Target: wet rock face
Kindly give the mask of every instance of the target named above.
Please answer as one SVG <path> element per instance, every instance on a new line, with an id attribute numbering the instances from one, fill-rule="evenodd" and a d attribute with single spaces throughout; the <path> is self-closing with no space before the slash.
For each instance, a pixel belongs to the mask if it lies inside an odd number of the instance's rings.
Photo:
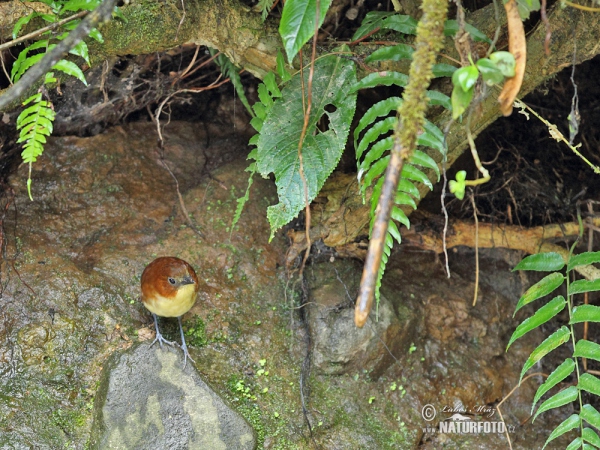
<path id="1" fill-rule="evenodd" d="M 105 449 L 144 450 L 148 448 L 178 450 L 210 449 L 219 450 L 253 450 L 256 445 L 256 438 L 253 430 L 241 416 L 227 406 L 224 402 L 201 378 L 190 363 L 184 370 L 181 351 L 166 346 L 162 350 L 157 344 L 151 348 L 145 343 L 131 348 L 127 352 L 115 354 L 105 366 L 101 384 L 95 402 L 95 418 L 90 441 L 90 449 Z"/>
<path id="2" fill-rule="evenodd" d="M 311 293 L 311 300 L 308 306 L 308 326 L 314 346 L 313 363 L 319 372 L 330 375 L 352 374 L 367 368 L 374 379 L 378 378 L 395 361 L 390 349 L 400 352 L 406 351 L 415 337 L 416 316 L 401 304 L 403 320 L 399 319 L 391 303 L 385 296 L 381 296 L 379 306 L 372 314 L 363 328 L 357 328 L 354 323 L 354 298 L 350 297 L 349 291 L 355 292 L 357 282 L 360 278 L 361 265 L 349 260 L 341 260 L 332 265 L 321 265 L 319 271 L 314 272 Z"/>

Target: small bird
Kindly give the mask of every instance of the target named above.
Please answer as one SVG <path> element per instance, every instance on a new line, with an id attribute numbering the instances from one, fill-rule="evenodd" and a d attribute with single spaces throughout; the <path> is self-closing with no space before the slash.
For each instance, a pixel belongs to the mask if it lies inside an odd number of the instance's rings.
<path id="1" fill-rule="evenodd" d="M 142 301 L 144 306 L 153 314 L 156 331 L 156 337 L 151 346 L 158 341 L 161 347 L 163 343 L 173 346 L 177 344 L 164 339 L 159 330 L 157 315 L 164 317 L 177 317 L 179 324 L 182 343 L 181 347 L 184 353 L 184 369 L 188 358 L 194 362 L 188 352 L 182 327 L 181 318 L 195 303 L 199 288 L 197 275 L 191 265 L 181 259 L 174 257 L 159 257 L 150 263 L 143 271 L 141 281 Z"/>

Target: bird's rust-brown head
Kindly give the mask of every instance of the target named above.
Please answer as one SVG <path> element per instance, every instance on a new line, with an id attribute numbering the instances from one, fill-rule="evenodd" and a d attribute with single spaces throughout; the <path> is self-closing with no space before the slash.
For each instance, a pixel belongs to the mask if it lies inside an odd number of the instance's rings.
<path id="1" fill-rule="evenodd" d="M 160 316 L 167 317 L 179 317 L 189 310 L 195 302 L 199 286 L 197 276 L 193 268 L 184 260 L 174 257 L 159 257 L 150 263 L 145 269 L 141 278 L 142 301 L 148 310 Z"/>

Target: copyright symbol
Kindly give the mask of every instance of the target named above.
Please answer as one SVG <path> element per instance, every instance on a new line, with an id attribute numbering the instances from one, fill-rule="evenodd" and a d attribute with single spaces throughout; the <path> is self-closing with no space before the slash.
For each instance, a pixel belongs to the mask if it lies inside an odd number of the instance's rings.
<path id="1" fill-rule="evenodd" d="M 437 412 L 434 406 L 430 404 L 426 404 L 422 409 L 422 416 L 425 421 L 432 421 L 436 416 Z"/>

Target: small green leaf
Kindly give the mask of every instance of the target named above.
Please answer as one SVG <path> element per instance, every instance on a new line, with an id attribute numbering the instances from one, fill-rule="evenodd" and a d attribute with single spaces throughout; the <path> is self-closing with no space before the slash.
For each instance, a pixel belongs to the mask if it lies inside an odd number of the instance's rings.
<path id="1" fill-rule="evenodd" d="M 565 450 L 574 450 L 581 449 L 583 445 L 583 441 L 581 437 L 577 437 L 567 446 Z M 586 450 L 588 449 L 583 449 Z"/>
<path id="2" fill-rule="evenodd" d="M 576 267 L 584 265 L 588 265 L 598 263 L 600 262 L 600 252 L 585 252 L 577 255 L 573 255 L 568 262 L 567 270 L 571 271 Z"/>
<path id="3" fill-rule="evenodd" d="M 403 15 L 395 14 L 383 19 L 381 24 L 381 28 L 386 29 L 390 29 L 401 33 L 406 34 L 416 35 L 416 33 L 418 22 L 412 17 L 408 15 Z"/>
<path id="4" fill-rule="evenodd" d="M 445 109 L 450 110 L 452 109 L 451 98 L 446 95 L 438 91 L 427 90 L 426 93 L 431 105 L 442 105 Z"/>
<path id="5" fill-rule="evenodd" d="M 496 64 L 487 58 L 482 58 L 477 61 L 476 65 L 481 74 L 484 81 L 488 86 L 499 84 L 504 80 L 504 76 L 502 72 L 496 65 Z"/>
<path id="6" fill-rule="evenodd" d="M 398 205 L 406 205 L 411 206 L 415 211 L 417 208 L 417 206 L 413 198 L 406 193 L 399 191 L 396 194 L 395 199 L 395 203 Z"/>
<path id="7" fill-rule="evenodd" d="M 64 60 L 60 60 L 51 68 L 59 70 L 80 80 L 83 84 L 87 86 L 87 82 L 83 73 L 79 67 L 74 63 L 70 61 Z"/>
<path id="8" fill-rule="evenodd" d="M 533 401 L 531 413 L 533 414 L 533 410 L 535 406 L 542 396 L 551 389 L 559 383 L 566 379 L 575 369 L 575 361 L 571 358 L 567 358 L 564 362 L 559 365 L 548 377 L 544 383 L 539 387 L 536 393 Z"/>
<path id="9" fill-rule="evenodd" d="M 316 0 L 287 0 L 284 5 L 279 27 L 279 32 L 283 41 L 287 56 L 288 61 L 292 61 L 300 49 L 313 37 L 315 30 L 315 23 L 317 19 L 317 4 Z M 318 15 L 318 28 L 322 25 L 332 0 L 322 0 L 320 3 L 320 9 Z"/>
<path id="10" fill-rule="evenodd" d="M 464 197 L 465 189 L 466 185 L 465 183 L 466 175 L 466 171 L 463 170 L 456 173 L 456 180 L 451 180 L 449 183 L 449 188 L 450 192 L 456 196 L 461 201 Z"/>
<path id="11" fill-rule="evenodd" d="M 383 135 L 388 132 L 392 131 L 395 127 L 397 123 L 397 119 L 394 115 L 394 117 L 389 117 L 383 120 L 374 123 L 372 127 L 368 129 L 368 130 L 360 141 L 358 146 L 356 149 L 356 158 L 360 159 L 365 150 L 369 147 L 370 144 L 378 140 Z"/>
<path id="12" fill-rule="evenodd" d="M 12 35 L 13 39 L 16 39 L 22 27 L 30 22 L 31 20 L 39 15 L 37 12 L 33 12 L 28 15 L 20 18 L 19 18 L 15 24 L 13 28 L 13 33 Z"/>
<path id="13" fill-rule="evenodd" d="M 545 401 L 540 406 L 538 410 L 535 414 L 532 421 L 533 422 L 538 415 L 550 409 L 558 408 L 559 407 L 572 402 L 577 398 L 578 394 L 577 387 L 571 386 L 561 391 Z"/>
<path id="14" fill-rule="evenodd" d="M 460 86 L 454 84 L 453 90 L 451 95 L 452 109 L 452 115 L 454 120 L 457 120 L 466 110 L 470 104 L 474 94 L 474 89 L 471 89 L 465 92 Z"/>
<path id="15" fill-rule="evenodd" d="M 388 230 L 389 235 L 390 235 L 395 239 L 398 244 L 401 244 L 401 237 L 400 233 L 396 224 L 392 219 L 389 223 Z"/>
<path id="16" fill-rule="evenodd" d="M 72 48 L 69 52 L 70 53 L 74 55 L 82 57 L 86 62 L 89 65 L 91 65 L 89 57 L 87 44 L 82 40 Z"/>
<path id="17" fill-rule="evenodd" d="M 448 64 L 440 63 L 439 64 L 435 64 L 432 66 L 432 70 L 434 78 L 445 77 L 452 77 L 455 72 L 456 72 L 457 68 L 457 67 Z"/>
<path id="18" fill-rule="evenodd" d="M 540 253 L 528 256 L 521 261 L 512 271 L 522 270 L 539 271 L 552 271 L 552 272 L 560 270 L 564 267 L 565 263 L 563 257 L 559 254 L 555 252 L 550 252 L 548 253 Z"/>
<path id="19" fill-rule="evenodd" d="M 531 354 L 525 363 L 520 376 L 519 383 L 526 372 L 545 356 L 558 347 L 568 341 L 571 335 L 570 330 L 565 326 L 562 327 L 544 340 Z"/>
<path id="20" fill-rule="evenodd" d="M 268 89 L 270 93 L 273 98 L 281 98 L 282 94 L 277 84 L 275 79 L 275 75 L 271 72 L 270 72 L 264 77 L 263 82 Z"/>
<path id="21" fill-rule="evenodd" d="M 588 292 L 596 291 L 600 291 L 600 278 L 592 281 L 586 280 L 578 280 L 571 283 L 569 287 L 569 295 L 571 295 Z"/>
<path id="22" fill-rule="evenodd" d="M 565 277 L 560 273 L 555 272 L 545 277 L 537 283 L 530 287 L 520 299 L 516 307 L 513 317 L 519 309 L 535 300 L 545 296 L 549 294 L 562 285 L 565 279 Z"/>
<path id="23" fill-rule="evenodd" d="M 582 436 L 584 440 L 595 446 L 596 448 L 600 448 L 600 438 L 596 432 L 590 428 L 586 427 L 585 427 L 582 432 Z"/>
<path id="24" fill-rule="evenodd" d="M 365 60 L 365 62 L 370 63 L 370 62 L 386 60 L 393 61 L 398 61 L 404 59 L 411 59 L 414 52 L 414 49 L 410 46 L 406 44 L 400 44 L 393 46 L 387 46 L 376 50 L 368 56 Z"/>
<path id="25" fill-rule="evenodd" d="M 572 357 L 577 357 L 586 358 L 598 361 L 600 361 L 600 345 L 594 342 L 582 339 L 576 342 L 575 349 Z"/>
<path id="26" fill-rule="evenodd" d="M 584 390 L 596 396 L 600 396 L 600 379 L 594 376 L 589 373 L 585 373 L 580 376 L 578 385 L 577 386 L 580 390 Z"/>
<path id="27" fill-rule="evenodd" d="M 467 31 L 475 41 L 479 41 L 486 42 L 491 44 L 492 41 L 484 34 L 472 25 L 465 23 L 465 31 Z M 447 20 L 444 25 L 444 34 L 447 36 L 454 36 L 458 32 L 459 28 L 458 22 L 455 20 Z"/>
<path id="28" fill-rule="evenodd" d="M 503 51 L 493 52 L 489 57 L 489 60 L 499 69 L 503 76 L 509 78 L 514 77 L 515 73 L 516 62 L 514 57 L 511 52 Z"/>
<path id="29" fill-rule="evenodd" d="M 561 296 L 557 296 L 547 304 L 543 306 L 532 316 L 524 320 L 516 329 L 510 339 L 506 349 L 507 350 L 514 341 L 532 330 L 545 323 L 562 311 L 566 305 L 566 300 Z"/>
<path id="30" fill-rule="evenodd" d="M 410 159 L 410 163 L 419 166 L 433 170 L 436 174 L 439 182 L 440 172 L 437 164 L 434 159 L 425 153 L 419 150 L 416 150 Z"/>
<path id="31" fill-rule="evenodd" d="M 577 414 L 573 414 L 566 419 L 554 429 L 546 441 L 542 449 L 542 450 L 546 447 L 548 443 L 560 436 L 573 429 L 580 426 L 580 419 Z"/>
<path id="32" fill-rule="evenodd" d="M 595 427 L 600 429 L 600 414 L 592 405 L 586 404 L 581 408 L 580 414 L 581 418 L 589 424 Z"/>
<path id="33" fill-rule="evenodd" d="M 349 95 L 362 89 L 371 88 L 379 86 L 387 86 L 396 85 L 402 87 L 406 86 L 408 83 L 408 76 L 400 72 L 388 71 L 384 71 L 380 72 L 375 72 L 368 75 L 356 83 L 350 90 Z"/>
<path id="34" fill-rule="evenodd" d="M 402 170 L 401 177 L 406 178 L 410 180 L 416 181 L 426 185 L 430 190 L 433 190 L 433 186 L 431 182 L 428 178 L 423 172 L 412 165 L 411 164 L 405 163 Z"/>
<path id="35" fill-rule="evenodd" d="M 277 72 L 279 76 L 284 83 L 290 80 L 292 76 L 287 68 L 286 64 L 285 59 L 282 52 L 278 50 L 276 62 L 277 66 Z"/>
<path id="36" fill-rule="evenodd" d="M 372 11 L 367 13 L 360 26 L 356 31 L 352 37 L 352 40 L 355 41 L 370 33 L 374 30 L 381 27 L 383 21 L 394 14 L 393 12 L 377 11 Z"/>
<path id="37" fill-rule="evenodd" d="M 400 179 L 398 186 L 398 190 L 404 192 L 408 193 L 417 199 L 420 199 L 420 194 L 418 190 L 411 181 L 410 181 L 406 179 Z"/>
<path id="38" fill-rule="evenodd" d="M 399 207 L 395 206 L 392 208 L 391 217 L 392 219 L 402 224 L 408 229 L 410 229 L 410 222 L 408 218 L 404 212 L 403 212 Z"/>
<path id="39" fill-rule="evenodd" d="M 100 43 L 104 43 L 104 40 L 102 34 L 95 28 L 91 30 L 89 36 L 93 39 Z"/>
<path id="40" fill-rule="evenodd" d="M 479 77 L 479 71 L 475 65 L 470 65 L 468 66 L 459 68 L 453 73 L 452 77 L 452 81 L 455 86 L 459 86 L 465 92 L 471 90 L 475 85 Z"/>
<path id="41" fill-rule="evenodd" d="M 86 10 L 91 11 L 95 9 L 100 4 L 100 0 L 70 0 L 61 8 L 65 11 L 75 11 Z"/>
<path id="42" fill-rule="evenodd" d="M 583 322 L 593 322 L 600 323 L 600 307 L 593 305 L 581 305 L 574 308 L 571 320 L 570 320 L 569 324 L 573 324 Z"/>
<path id="43" fill-rule="evenodd" d="M 358 138 L 361 132 L 378 118 L 387 116 L 392 112 L 396 112 L 399 107 L 402 103 L 402 99 L 399 97 L 390 97 L 379 102 L 378 102 L 368 109 L 361 118 L 354 131 L 354 146 L 357 152 L 356 157 L 359 160 L 363 153 L 358 154 Z"/>

